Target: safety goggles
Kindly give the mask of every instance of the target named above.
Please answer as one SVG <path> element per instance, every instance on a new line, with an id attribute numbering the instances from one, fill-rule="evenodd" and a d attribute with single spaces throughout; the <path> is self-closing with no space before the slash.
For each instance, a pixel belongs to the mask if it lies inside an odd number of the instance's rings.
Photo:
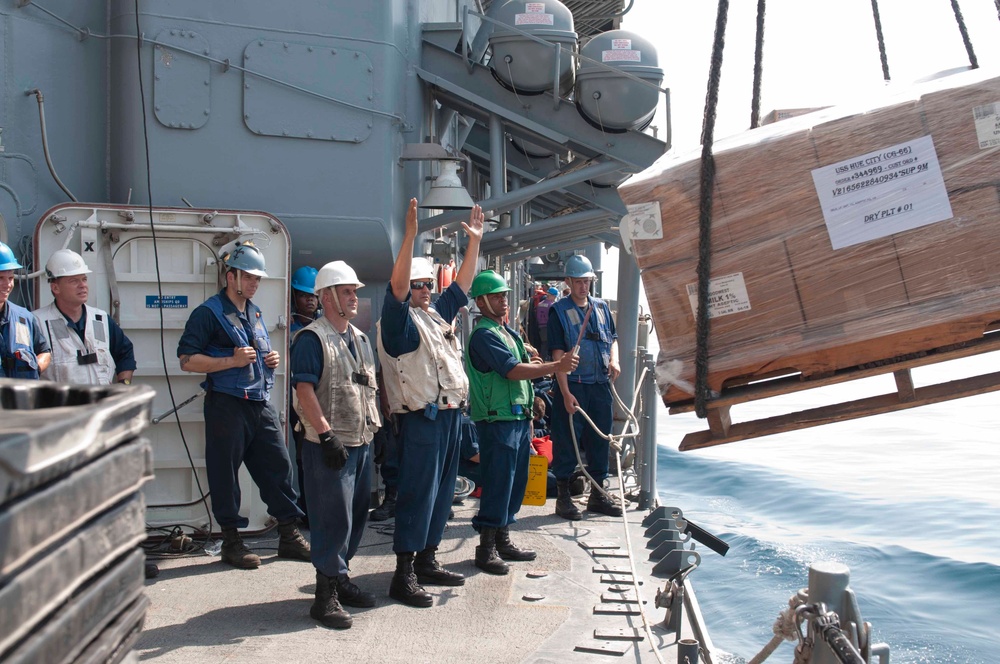
<path id="1" fill-rule="evenodd" d="M 410 283 L 410 290 L 419 290 L 425 288 L 429 290 L 433 289 L 434 283 L 433 281 L 415 281 Z"/>

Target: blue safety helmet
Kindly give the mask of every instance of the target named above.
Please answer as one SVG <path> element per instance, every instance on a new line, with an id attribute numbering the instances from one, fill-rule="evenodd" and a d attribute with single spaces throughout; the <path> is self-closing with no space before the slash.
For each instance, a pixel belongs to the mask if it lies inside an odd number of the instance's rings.
<path id="1" fill-rule="evenodd" d="M 573 278 L 596 278 L 591 261 L 583 255 L 573 255 L 566 260 L 565 265 L 565 269 L 566 277 Z"/>
<path id="2" fill-rule="evenodd" d="M 244 243 L 238 243 L 231 253 L 224 257 L 224 262 L 226 266 L 232 269 L 237 269 L 252 275 L 262 277 L 266 277 L 265 263 L 263 255 L 258 248 L 248 241 Z"/>
<path id="3" fill-rule="evenodd" d="M 315 294 L 315 285 L 318 269 L 308 266 L 304 266 L 299 268 L 293 273 L 291 285 L 292 289 L 309 294 Z"/>
<path id="4" fill-rule="evenodd" d="M 11 248 L 2 242 L 0 242 L 0 271 L 21 269 L 23 266 L 17 262 Z"/>

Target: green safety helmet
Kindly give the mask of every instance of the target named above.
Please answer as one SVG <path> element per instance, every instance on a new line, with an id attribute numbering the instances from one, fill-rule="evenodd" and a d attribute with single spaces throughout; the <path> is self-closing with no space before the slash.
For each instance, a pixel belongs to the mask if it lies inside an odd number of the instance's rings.
<path id="1" fill-rule="evenodd" d="M 591 261 L 586 256 L 580 255 L 573 255 L 568 258 L 565 263 L 565 276 L 571 278 L 596 278 Z"/>
<path id="2" fill-rule="evenodd" d="M 248 241 L 243 243 L 238 242 L 232 252 L 224 257 L 224 264 L 231 269 L 237 269 L 252 275 L 262 277 L 266 277 L 265 263 L 263 253 L 252 242 Z"/>
<path id="3" fill-rule="evenodd" d="M 23 266 L 18 263 L 11 248 L 2 242 L 0 242 L 0 271 L 21 269 Z"/>
<path id="4" fill-rule="evenodd" d="M 511 290 L 503 277 L 499 274 L 492 270 L 485 270 L 477 275 L 473 280 L 468 296 L 474 299 L 480 296 L 489 294 L 509 292 Z"/>

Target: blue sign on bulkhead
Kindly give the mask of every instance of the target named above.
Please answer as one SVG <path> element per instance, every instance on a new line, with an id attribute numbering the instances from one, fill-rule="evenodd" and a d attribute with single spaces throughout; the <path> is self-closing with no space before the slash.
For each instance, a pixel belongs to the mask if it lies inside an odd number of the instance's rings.
<path id="1" fill-rule="evenodd" d="M 164 308 L 168 309 L 177 308 L 188 308 L 188 296 L 184 295 L 165 295 L 161 297 L 157 295 L 146 295 L 146 308 Z"/>

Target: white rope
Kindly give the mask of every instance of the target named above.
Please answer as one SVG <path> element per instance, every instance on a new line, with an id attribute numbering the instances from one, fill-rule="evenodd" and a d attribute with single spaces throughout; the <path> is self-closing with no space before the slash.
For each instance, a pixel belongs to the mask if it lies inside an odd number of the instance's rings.
<path id="1" fill-rule="evenodd" d="M 639 424 L 634 412 L 637 404 L 641 404 L 640 394 L 642 385 L 647 373 L 645 366 L 637 382 L 633 396 L 631 409 L 625 406 L 611 382 L 611 387 L 613 398 L 626 414 L 627 423 L 621 434 L 605 434 L 597 427 L 583 409 L 578 405 L 576 412 L 582 415 L 598 435 L 609 442 L 617 457 L 618 499 L 623 509 L 621 519 L 624 531 L 629 564 L 636 597 L 646 637 L 655 657 L 660 664 L 665 664 L 654 642 L 650 622 L 641 601 L 638 577 L 636 569 L 626 513 L 624 509 L 625 501 L 624 482 L 620 452 L 622 448 L 622 440 L 639 435 Z M 614 498 L 588 473 L 581 457 L 573 419 L 574 413 L 568 413 L 571 436 L 578 463 L 584 474 L 591 483 L 592 491 L 596 489 L 614 503 Z M 634 427 L 634 432 L 629 432 L 629 427 Z"/>
<path id="2" fill-rule="evenodd" d="M 775 636 L 763 647 L 759 653 L 749 660 L 747 664 L 759 664 L 765 661 L 777 648 L 784 641 L 797 641 L 800 637 L 800 633 L 796 609 L 805 602 L 796 594 L 791 597 L 788 602 L 788 607 L 779 614 L 772 628 Z"/>

